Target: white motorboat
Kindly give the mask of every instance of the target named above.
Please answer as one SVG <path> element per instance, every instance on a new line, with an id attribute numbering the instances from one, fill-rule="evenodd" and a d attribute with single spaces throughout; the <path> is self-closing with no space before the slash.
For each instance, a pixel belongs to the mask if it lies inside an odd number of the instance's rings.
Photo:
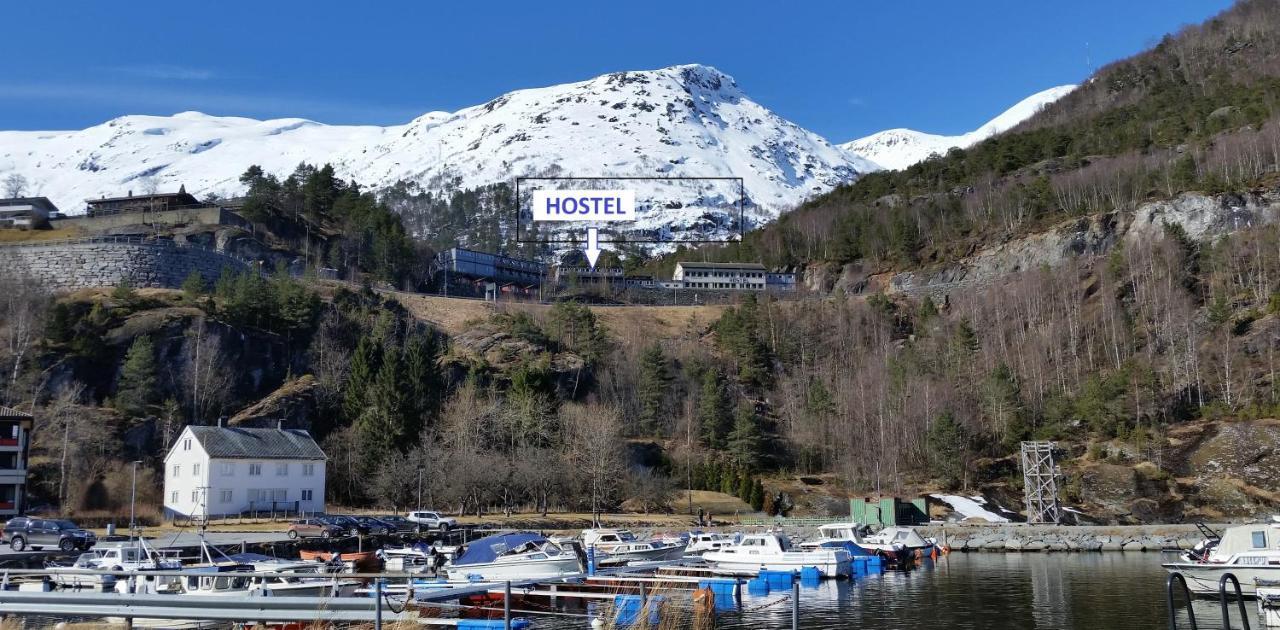
<path id="1" fill-rule="evenodd" d="M 334 565 L 319 561 L 276 558 L 259 554 L 246 553 L 227 556 L 228 560 L 249 566 L 256 573 L 268 573 L 273 575 L 251 577 L 249 591 L 267 591 L 266 595 L 277 596 L 330 597 L 344 597 L 353 595 L 360 584 L 357 580 L 342 579 L 340 573 L 334 572 Z"/>
<path id="2" fill-rule="evenodd" d="M 1273 582 L 1280 579 L 1280 517 L 1273 517 L 1273 522 L 1235 526 L 1227 528 L 1216 541 L 1211 534 L 1193 550 L 1181 554 L 1179 561 L 1161 564 L 1167 571 L 1181 573 L 1184 577 L 1190 590 L 1197 595 L 1217 595 L 1219 587 L 1219 580 L 1227 573 L 1234 575 L 1239 582 L 1243 593 L 1249 596 L 1255 595 L 1256 581 Z"/>
<path id="3" fill-rule="evenodd" d="M 552 542 L 539 534 L 524 532 L 491 536 L 473 541 L 462 547 L 455 558 L 444 567 L 450 581 L 494 581 L 556 578 L 582 573 L 584 568 L 581 560 L 571 545 Z"/>
<path id="4" fill-rule="evenodd" d="M 873 534 L 863 537 L 859 545 L 865 549 L 880 553 L 899 560 L 909 560 L 915 557 L 930 556 L 935 548 L 935 541 L 922 537 L 914 528 L 898 526 L 888 526 Z"/>
<path id="5" fill-rule="evenodd" d="M 859 523 L 851 522 L 820 525 L 818 529 L 818 536 L 813 539 L 801 542 L 799 546 L 805 550 L 815 550 L 823 548 L 833 548 L 844 549 L 854 556 L 881 555 L 888 555 L 878 549 L 870 548 L 861 534 L 862 527 Z M 906 549 L 902 545 L 899 549 Z"/>
<path id="6" fill-rule="evenodd" d="M 780 571 L 798 571 L 806 567 L 816 567 L 824 577 L 842 577 L 850 575 L 852 562 L 850 553 L 844 549 L 824 548 L 805 551 L 792 548 L 789 540 L 783 535 L 773 532 L 761 534 L 746 534 L 739 543 L 723 549 L 705 552 L 701 558 L 718 572 L 735 574 L 748 573 L 757 573 L 763 570 Z"/>
<path id="7" fill-rule="evenodd" d="M 679 543 L 672 544 L 661 542 L 639 540 L 630 530 L 620 529 L 584 529 L 581 537 L 584 548 L 594 550 L 597 565 L 621 564 L 640 561 L 658 561 L 677 560 L 683 557 L 685 550 L 685 544 Z"/>
<path id="8" fill-rule="evenodd" d="M 102 586 L 104 590 L 118 589 L 126 583 L 121 576 L 100 573 L 100 571 L 134 572 L 179 569 L 183 566 L 177 550 L 157 550 L 141 539 L 125 541 L 100 542 L 91 549 L 81 554 L 71 566 L 48 566 L 53 572 L 50 579 L 61 588 L 78 589 L 89 587 Z"/>
<path id="9" fill-rule="evenodd" d="M 689 537 L 688 543 L 684 551 L 684 556 L 700 556 L 709 551 L 714 551 L 726 548 L 735 544 L 737 540 L 736 536 L 714 532 L 692 532 Z"/>

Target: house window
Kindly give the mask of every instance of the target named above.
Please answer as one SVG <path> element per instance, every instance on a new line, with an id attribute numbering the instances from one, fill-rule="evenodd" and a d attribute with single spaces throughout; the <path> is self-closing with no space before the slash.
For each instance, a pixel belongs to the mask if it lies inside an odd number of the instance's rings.
<path id="1" fill-rule="evenodd" d="M 310 463 L 304 463 L 302 466 L 302 476 L 314 476 L 314 464 Z"/>
<path id="2" fill-rule="evenodd" d="M 193 490 L 192 493 L 192 497 L 191 499 L 193 503 L 198 503 L 200 498 L 199 495 L 199 490 Z"/>
<path id="3" fill-rule="evenodd" d="M 276 466 L 276 476 L 287 476 L 288 472 L 288 462 L 279 462 Z"/>
<path id="4" fill-rule="evenodd" d="M 220 490 L 220 503 L 227 504 L 232 502 L 233 492 L 232 490 Z"/>
<path id="5" fill-rule="evenodd" d="M 196 462 L 193 466 L 193 475 L 198 477 L 201 473 L 201 464 Z"/>
<path id="6" fill-rule="evenodd" d="M 170 501 L 171 503 L 176 504 L 178 501 L 178 490 L 177 492 L 176 490 L 171 492 L 171 496 Z"/>
<path id="7" fill-rule="evenodd" d="M 262 463 L 249 463 L 249 476 L 261 476 L 262 472 Z"/>
<path id="8" fill-rule="evenodd" d="M 225 462 L 221 464 L 221 474 L 224 476 L 230 476 L 234 475 L 234 463 Z"/>
<path id="9" fill-rule="evenodd" d="M 271 489 L 271 495 L 270 500 L 274 502 L 283 502 L 287 501 L 287 489 Z"/>
<path id="10" fill-rule="evenodd" d="M 191 447 L 191 438 L 187 438 L 183 440 L 183 450 L 185 451 L 189 451 Z"/>
<path id="11" fill-rule="evenodd" d="M 173 466 L 172 473 L 172 477 L 176 478 L 180 476 L 180 465 L 176 464 Z"/>
<path id="12" fill-rule="evenodd" d="M 301 490 L 301 501 L 311 501 L 313 498 L 313 490 L 309 489 Z"/>

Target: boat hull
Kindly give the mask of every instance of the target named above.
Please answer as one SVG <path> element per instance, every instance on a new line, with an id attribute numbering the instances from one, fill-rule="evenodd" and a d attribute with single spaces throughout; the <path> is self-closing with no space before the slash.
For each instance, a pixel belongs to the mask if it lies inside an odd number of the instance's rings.
<path id="1" fill-rule="evenodd" d="M 853 568 L 851 557 L 846 551 L 833 549 L 829 552 L 790 552 L 775 556 L 762 555 L 756 556 L 735 552 L 710 552 L 703 554 L 702 558 L 717 572 L 731 574 L 758 573 L 765 570 L 772 571 L 799 571 L 806 567 L 816 567 L 823 577 L 834 578 L 850 576 Z"/>
<path id="2" fill-rule="evenodd" d="M 546 579 L 562 577 L 581 573 L 581 566 L 575 556 L 542 560 L 528 560 L 472 564 L 457 566 L 447 566 L 446 571 L 451 581 L 465 581 L 476 579 L 493 581 Z"/>
<path id="3" fill-rule="evenodd" d="M 1170 573 L 1177 572 L 1183 575 L 1191 592 L 1197 595 L 1217 595 L 1219 591 L 1219 581 L 1224 574 L 1231 573 L 1239 581 L 1242 593 L 1251 597 L 1256 595 L 1255 579 L 1272 580 L 1280 580 L 1280 565 L 1253 565 L 1206 563 L 1167 563 L 1162 565 Z M 1233 592 L 1234 588 L 1228 583 L 1228 591 Z"/>

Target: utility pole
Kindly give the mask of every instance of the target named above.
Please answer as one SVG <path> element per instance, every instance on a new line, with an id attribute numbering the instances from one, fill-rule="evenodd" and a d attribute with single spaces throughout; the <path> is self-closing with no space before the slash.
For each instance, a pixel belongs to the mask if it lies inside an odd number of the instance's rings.
<path id="1" fill-rule="evenodd" d="M 131 538 L 137 536 L 136 513 L 136 492 L 137 470 L 138 465 L 143 462 L 140 460 L 131 461 L 132 471 L 131 496 L 130 509 L 130 534 Z"/>

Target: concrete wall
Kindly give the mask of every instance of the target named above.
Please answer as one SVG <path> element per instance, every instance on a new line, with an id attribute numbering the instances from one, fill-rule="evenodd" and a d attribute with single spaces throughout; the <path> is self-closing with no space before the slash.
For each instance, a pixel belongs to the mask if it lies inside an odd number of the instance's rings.
<path id="1" fill-rule="evenodd" d="M 207 283 L 214 283 L 225 268 L 242 270 L 248 267 L 244 262 L 224 254 L 202 248 L 176 245 L 169 241 L 147 241 L 123 239 L 88 239 L 81 241 L 0 246 L 0 273 L 30 276 L 48 288 L 59 290 L 117 286 L 127 279 L 134 287 L 177 288 L 193 270 L 200 272 Z"/>
<path id="2" fill-rule="evenodd" d="M 203 207 L 151 212 L 133 212 L 96 216 L 74 216 L 49 221 L 54 229 L 73 228 L 80 229 L 93 234 L 107 233 L 113 230 L 141 226 L 154 226 L 175 227 L 197 225 L 232 225 L 251 230 L 252 224 L 233 212 L 219 207 Z"/>

